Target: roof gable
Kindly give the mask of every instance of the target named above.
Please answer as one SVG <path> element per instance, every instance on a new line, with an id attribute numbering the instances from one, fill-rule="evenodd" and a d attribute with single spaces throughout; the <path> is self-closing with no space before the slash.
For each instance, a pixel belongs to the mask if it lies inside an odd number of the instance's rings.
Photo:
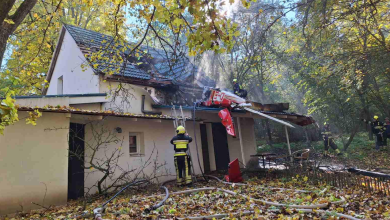
<path id="1" fill-rule="evenodd" d="M 129 59 L 125 62 L 121 64 L 110 63 L 103 61 L 99 61 L 90 64 L 96 73 L 101 73 L 105 74 L 109 69 L 114 73 L 114 77 L 119 76 L 148 81 L 149 80 L 154 80 L 155 82 L 162 81 L 166 82 L 170 81 L 174 84 L 178 82 L 184 81 L 193 75 L 198 73 L 199 69 L 189 61 L 189 57 L 183 56 L 181 57 L 173 63 L 169 64 L 169 63 L 164 51 L 151 47 L 141 46 L 141 51 L 147 51 L 142 55 L 147 61 L 142 62 Z M 64 26 L 76 42 L 76 43 L 84 55 L 87 55 L 101 50 L 124 51 L 124 46 L 112 46 L 113 37 L 93 31 L 65 24 Z M 128 55 L 127 51 L 121 54 L 124 56 Z M 92 64 L 98 64 L 95 68 Z M 140 63 L 144 63 L 142 64 L 138 65 Z"/>

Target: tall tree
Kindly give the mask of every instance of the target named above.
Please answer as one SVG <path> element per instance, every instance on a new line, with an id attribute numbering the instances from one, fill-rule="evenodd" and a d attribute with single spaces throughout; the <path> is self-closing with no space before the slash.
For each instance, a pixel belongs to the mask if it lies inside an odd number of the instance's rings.
<path id="1" fill-rule="evenodd" d="M 218 0 L 204 1 L 183 1 L 169 0 L 165 1 L 125 0 L 108 1 L 104 0 L 55 0 L 43 1 L 36 7 L 37 0 L 6 1 L 0 12 L 0 19 L 2 26 L 2 34 L 0 47 L 1 59 L 3 57 L 7 41 L 12 41 L 12 53 L 9 65 L 2 75 L 4 79 L 11 80 L 13 85 L 22 85 L 25 91 L 19 91 L 16 86 L 6 87 L 1 89 L 7 98 L 2 101 L 2 105 L 6 105 L 15 111 L 12 96 L 16 94 L 27 93 L 38 93 L 44 82 L 44 77 L 49 61 L 47 54 L 53 51 L 55 46 L 54 41 L 56 35 L 50 34 L 58 31 L 62 21 L 71 22 L 76 25 L 85 26 L 92 22 L 93 18 L 100 17 L 95 21 L 102 21 L 106 33 L 113 37 L 108 41 L 103 39 L 102 43 L 107 46 L 85 58 L 92 64 L 109 75 L 119 71 L 131 56 L 138 58 L 142 56 L 141 46 L 145 43 L 148 35 L 152 33 L 162 42 L 161 46 L 171 54 L 170 61 L 176 60 L 184 53 L 178 52 L 177 41 L 170 42 L 164 39 L 158 30 L 158 26 L 162 25 L 177 39 L 186 36 L 185 44 L 188 49 L 188 55 L 192 56 L 210 50 L 218 53 L 222 53 L 231 49 L 234 43 L 233 36 L 236 32 L 237 25 L 232 23 L 228 18 L 219 12 L 224 3 Z M 2 120 L 0 124 L 0 132 L 4 129 L 4 125 L 11 123 L 17 119 L 17 114 L 2 114 Z M 97 63 L 106 63 L 113 62 L 118 67 L 114 72 Z M 127 12 L 137 21 L 130 22 L 133 27 L 129 27 Z M 137 41 L 129 45 L 126 40 L 129 35 Z M 122 51 L 115 50 L 119 45 L 124 46 Z M 242 0 L 243 4 L 250 5 L 246 0 Z M 14 9 L 16 13 L 10 14 Z M 28 19 L 24 19 L 28 14 Z M 10 36 L 15 33 L 14 37 Z"/>
<path id="2" fill-rule="evenodd" d="M 6 48 L 8 39 L 14 32 L 22 22 L 27 15 L 37 2 L 37 0 L 27 0 L 23 1 L 9 0 L 5 0 L 1 2 L 0 13 L 0 67 L 2 66 L 2 62 L 3 58 Z"/>

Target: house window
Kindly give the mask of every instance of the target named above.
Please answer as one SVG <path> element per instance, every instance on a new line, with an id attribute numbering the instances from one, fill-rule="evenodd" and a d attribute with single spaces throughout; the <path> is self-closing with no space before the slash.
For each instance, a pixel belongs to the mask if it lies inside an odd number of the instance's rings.
<path id="1" fill-rule="evenodd" d="M 129 140 L 129 146 L 130 154 L 138 153 L 139 151 L 138 147 L 137 146 L 137 136 L 133 135 L 130 135 Z"/>
<path id="2" fill-rule="evenodd" d="M 62 76 L 58 78 L 57 87 L 57 93 L 58 95 L 62 95 L 63 93 L 63 76 Z"/>
<path id="3" fill-rule="evenodd" d="M 129 152 L 130 156 L 144 156 L 144 138 L 143 133 L 137 132 L 131 132 L 133 133 L 129 133 Z"/>

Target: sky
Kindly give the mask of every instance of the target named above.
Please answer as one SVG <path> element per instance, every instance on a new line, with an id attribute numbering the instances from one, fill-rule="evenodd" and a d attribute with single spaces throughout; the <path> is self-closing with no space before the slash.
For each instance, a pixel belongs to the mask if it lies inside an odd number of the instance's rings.
<path id="1" fill-rule="evenodd" d="M 239 2 L 242 0 L 234 0 L 234 3 L 232 4 L 229 3 L 229 0 L 225 0 L 225 5 L 223 7 L 222 14 L 226 12 L 228 17 L 232 16 L 232 13 L 238 8 Z M 292 11 L 286 14 L 286 18 L 290 19 L 294 19 L 296 14 L 295 11 Z M 291 2 L 298 2 L 298 0 L 290 0 L 289 4 L 291 4 Z M 257 0 L 260 1 L 262 0 Z M 287 2 L 286 5 L 287 7 Z"/>

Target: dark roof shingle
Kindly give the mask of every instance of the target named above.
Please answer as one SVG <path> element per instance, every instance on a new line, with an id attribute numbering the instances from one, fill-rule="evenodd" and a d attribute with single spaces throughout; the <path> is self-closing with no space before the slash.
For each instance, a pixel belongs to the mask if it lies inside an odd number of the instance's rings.
<path id="1" fill-rule="evenodd" d="M 93 69 L 96 71 L 105 73 L 109 70 L 113 71 L 115 75 L 120 75 L 133 78 L 148 80 L 154 78 L 158 80 L 160 79 L 165 80 L 171 80 L 175 82 L 181 81 L 186 79 L 193 74 L 195 74 L 199 71 L 197 67 L 191 63 L 187 57 L 183 56 L 173 63 L 169 63 L 166 55 L 164 51 L 153 48 L 142 46 L 141 51 L 147 51 L 145 55 L 153 61 L 150 67 L 150 70 L 146 70 L 140 67 L 136 64 L 128 61 L 124 64 L 120 64 L 116 65 L 111 63 L 103 63 L 106 61 L 100 61 L 96 62 L 98 67 Z M 64 26 L 74 39 L 81 50 L 85 54 L 98 51 L 104 49 L 114 51 L 118 50 L 122 51 L 124 46 L 112 46 L 113 37 L 93 31 L 65 24 Z M 120 69 L 120 72 L 116 71 Z"/>

